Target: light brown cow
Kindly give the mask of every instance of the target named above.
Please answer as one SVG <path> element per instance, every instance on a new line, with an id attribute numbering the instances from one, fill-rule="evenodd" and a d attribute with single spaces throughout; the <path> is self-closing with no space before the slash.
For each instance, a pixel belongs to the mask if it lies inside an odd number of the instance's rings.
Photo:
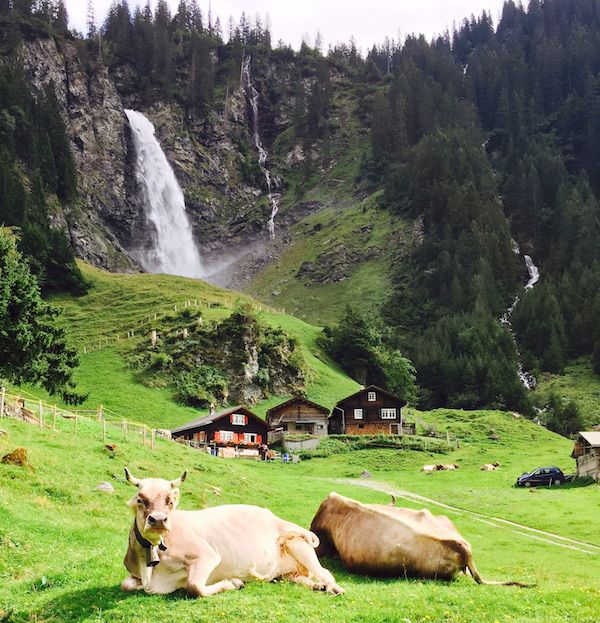
<path id="1" fill-rule="evenodd" d="M 499 463 L 495 462 L 494 463 L 488 464 L 483 464 L 480 468 L 480 470 L 485 471 L 495 471 L 500 466 Z"/>
<path id="2" fill-rule="evenodd" d="M 442 471 L 454 471 L 460 468 L 460 466 L 456 464 L 445 464 L 443 465 L 442 466 Z"/>
<path id="3" fill-rule="evenodd" d="M 435 516 L 425 509 L 419 511 L 376 504 L 364 504 L 332 492 L 322 503 L 311 524 L 311 530 L 320 538 L 319 555 L 338 555 L 346 568 L 352 572 L 382 577 L 412 577 L 451 580 L 459 573 L 468 570 L 477 583 L 522 585 L 514 582 L 484 582 L 475 567 L 470 544 L 460 535 L 450 520 L 444 516 Z"/>
<path id="4" fill-rule="evenodd" d="M 166 594 L 184 587 L 191 596 L 206 596 L 243 587 L 246 579 L 271 580 L 282 577 L 317 590 L 323 590 L 336 595 L 343 593 L 331 573 L 320 565 L 315 552 L 319 542 L 315 534 L 295 524 L 279 518 L 267 509 L 246 505 L 224 505 L 197 511 L 177 511 L 180 484 L 185 480 L 186 472 L 178 479 L 171 481 L 153 478 L 137 479 L 125 469 L 127 480 L 139 489 L 128 503 L 135 516 L 129 536 L 129 543 L 124 563 L 130 575 L 120 585 L 124 591 L 144 590 L 149 593 Z"/>

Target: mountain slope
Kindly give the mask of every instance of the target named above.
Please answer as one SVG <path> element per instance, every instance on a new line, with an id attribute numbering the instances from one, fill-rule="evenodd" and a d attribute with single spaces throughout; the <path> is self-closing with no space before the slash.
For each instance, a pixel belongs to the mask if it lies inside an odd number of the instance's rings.
<path id="1" fill-rule="evenodd" d="M 139 345 L 146 343 L 150 348 L 150 333 L 166 319 L 186 309 L 201 311 L 204 321 L 223 320 L 242 302 L 252 306 L 260 321 L 282 329 L 297 339 L 308 368 L 306 391 L 309 398 L 330 408 L 341 398 L 357 390 L 358 386 L 327 358 L 315 342 L 321 330 L 297 318 L 276 311 L 258 303 L 250 297 L 214 286 L 201 281 L 166 275 L 134 274 L 114 274 L 80 263 L 80 267 L 90 286 L 88 293 L 82 297 L 60 296 L 52 299 L 64 311 L 63 319 L 81 357 L 81 365 L 76 375 L 80 391 L 89 395 L 82 408 L 95 408 L 100 404 L 122 415 L 159 427 L 172 427 L 198 416 L 198 411 L 175 402 L 172 390 L 162 387 L 145 387 L 137 372 L 126 363 L 126 355 Z M 273 396 L 255 406 L 261 416 L 272 405 L 284 400 L 287 396 Z M 38 393 L 37 389 L 27 388 Z"/>

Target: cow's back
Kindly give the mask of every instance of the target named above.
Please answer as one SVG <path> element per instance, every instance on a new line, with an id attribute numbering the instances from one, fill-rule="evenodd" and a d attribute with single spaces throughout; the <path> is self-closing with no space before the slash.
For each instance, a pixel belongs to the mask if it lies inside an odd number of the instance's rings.
<path id="1" fill-rule="evenodd" d="M 440 522 L 427 510 L 417 511 L 386 506 L 362 504 L 332 493 L 323 503 L 312 523 L 311 528 L 325 545 L 317 552 L 324 554 L 336 552 L 344 564 L 350 571 L 378 576 L 395 576 L 437 578 L 449 579 L 465 566 L 464 544 L 456 540 L 457 530 L 444 529 L 444 521 Z"/>

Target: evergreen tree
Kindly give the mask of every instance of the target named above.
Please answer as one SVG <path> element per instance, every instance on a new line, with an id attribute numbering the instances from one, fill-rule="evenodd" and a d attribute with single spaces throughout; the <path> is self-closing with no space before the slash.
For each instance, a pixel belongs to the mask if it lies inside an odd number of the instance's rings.
<path id="1" fill-rule="evenodd" d="M 38 384 L 53 394 L 60 393 L 73 403 L 83 398 L 74 392 L 73 372 L 79 362 L 76 353 L 67 344 L 65 329 L 57 324 L 58 310 L 42 300 L 38 284 L 18 250 L 14 238 L 5 230 L 0 230 L 0 330 L 0 349 L 2 356 L 0 363 L 0 377 L 15 384 L 28 383 Z"/>

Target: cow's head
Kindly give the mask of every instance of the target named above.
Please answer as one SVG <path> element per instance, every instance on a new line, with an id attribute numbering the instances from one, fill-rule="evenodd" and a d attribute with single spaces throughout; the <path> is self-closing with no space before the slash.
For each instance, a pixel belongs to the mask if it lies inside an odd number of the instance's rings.
<path id="1" fill-rule="evenodd" d="M 179 501 L 179 487 L 187 475 L 187 470 L 176 480 L 171 481 L 155 478 L 136 479 L 125 467 L 125 474 L 128 482 L 137 487 L 138 491 L 128 503 L 135 515 L 138 527 L 151 542 L 157 542 L 161 536 L 170 530 L 170 523 L 169 518 L 170 512 L 176 508 Z"/>

